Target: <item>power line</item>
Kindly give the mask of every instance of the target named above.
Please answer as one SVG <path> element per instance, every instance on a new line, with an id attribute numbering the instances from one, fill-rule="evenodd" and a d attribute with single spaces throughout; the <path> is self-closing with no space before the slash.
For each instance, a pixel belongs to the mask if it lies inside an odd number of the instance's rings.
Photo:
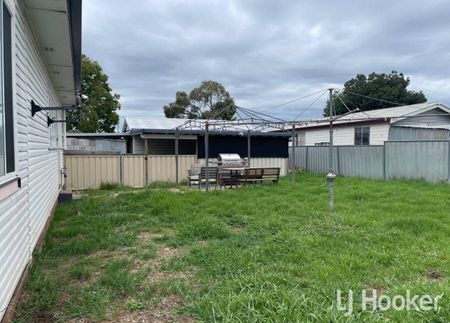
<path id="1" fill-rule="evenodd" d="M 314 95 L 319 93 L 323 91 L 325 91 L 328 89 L 323 89 L 316 92 L 309 94 L 306 95 L 289 101 L 272 107 L 266 108 L 260 111 L 263 112 L 264 112 L 271 109 L 275 109 L 289 104 L 295 102 L 296 102 Z"/>
<path id="2" fill-rule="evenodd" d="M 258 116 L 259 115 L 266 116 L 264 117 L 272 118 L 272 119 L 284 122 L 288 122 L 286 120 L 279 118 L 271 116 L 262 112 L 257 111 L 246 108 L 240 107 L 236 107 L 244 111 L 247 111 L 253 113 L 253 114 Z M 260 116 L 260 118 L 264 120 L 264 118 L 261 118 Z M 265 121 L 269 121 L 271 120 L 267 120 Z"/>
<path id="3" fill-rule="evenodd" d="M 365 112 L 357 107 L 356 105 L 352 103 L 353 105 L 356 109 L 354 110 L 350 110 L 348 106 L 346 104 L 341 97 L 341 93 L 338 92 L 337 96 L 341 102 L 342 102 L 346 109 L 347 109 L 348 113 L 344 114 L 347 115 L 356 112 L 360 112 L 364 114 L 365 115 L 370 118 L 370 115 Z"/>
<path id="4" fill-rule="evenodd" d="M 399 106 L 403 106 L 408 105 L 410 104 L 404 104 L 387 100 L 380 99 L 364 95 L 356 93 L 346 90 L 344 91 L 347 93 L 348 93 L 365 98 L 370 99 L 381 102 L 390 103 Z"/>
<path id="5" fill-rule="evenodd" d="M 294 122 L 295 121 L 301 116 L 315 103 L 324 95 L 327 93 L 324 90 L 320 96 L 319 96 L 309 105 L 298 115 L 294 118 Z"/>

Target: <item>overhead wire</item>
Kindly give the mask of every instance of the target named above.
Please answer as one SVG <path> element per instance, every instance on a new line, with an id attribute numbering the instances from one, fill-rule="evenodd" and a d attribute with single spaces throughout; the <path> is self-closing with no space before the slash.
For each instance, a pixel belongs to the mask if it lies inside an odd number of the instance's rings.
<path id="1" fill-rule="evenodd" d="M 376 98 L 360 94 L 350 91 L 346 90 L 346 93 L 352 94 L 356 96 L 359 96 L 365 98 L 370 99 L 381 102 L 389 103 L 393 104 L 397 106 L 401 106 L 410 105 L 408 104 L 404 104 L 387 100 L 381 99 Z"/>
<path id="2" fill-rule="evenodd" d="M 289 101 L 275 106 L 266 108 L 261 110 L 261 112 L 265 112 L 265 111 L 278 108 L 304 99 L 319 93 L 323 91 L 325 91 L 328 89 L 322 89 L 316 92 L 312 93 L 306 95 Z"/>
<path id="3" fill-rule="evenodd" d="M 294 118 L 294 122 L 295 121 L 307 111 L 323 96 L 326 92 L 325 91 L 319 96 L 309 105 L 298 115 Z"/>

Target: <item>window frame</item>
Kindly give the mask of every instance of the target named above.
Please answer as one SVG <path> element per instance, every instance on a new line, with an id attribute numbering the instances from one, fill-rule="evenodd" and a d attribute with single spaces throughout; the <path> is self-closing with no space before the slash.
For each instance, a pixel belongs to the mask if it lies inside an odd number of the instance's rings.
<path id="1" fill-rule="evenodd" d="M 359 127 L 354 127 L 354 145 L 357 146 L 370 146 L 370 126 L 357 126 Z M 364 136 L 367 135 L 367 143 L 364 143 Z M 360 132 L 360 133 L 358 137 L 358 131 Z"/>
<path id="2" fill-rule="evenodd" d="M 5 92 L 4 69 L 4 27 L 3 25 L 4 21 L 3 17 L 4 11 L 2 10 L 6 9 L 10 16 L 10 35 L 11 75 L 11 89 L 10 87 L 11 95 L 11 102 L 12 106 L 11 110 L 12 132 L 12 138 L 14 158 L 14 169 L 8 173 L 6 162 L 7 159 L 6 154 L 7 150 L 6 143 L 6 130 L 5 133 L 4 139 L 5 151 L 5 174 L 0 176 L 0 189 L 15 181 L 19 182 L 18 169 L 17 121 L 16 101 L 15 90 L 16 87 L 15 82 L 15 32 L 14 34 L 15 26 L 15 12 L 14 5 L 7 0 L 0 0 L 0 18 L 1 29 L 0 61 L 1 67 L 0 74 L 0 78 L 2 90 L 1 97 L 2 95 L 3 106 L 5 106 Z M 6 112 L 6 108 L 2 116 L 5 120 Z"/>

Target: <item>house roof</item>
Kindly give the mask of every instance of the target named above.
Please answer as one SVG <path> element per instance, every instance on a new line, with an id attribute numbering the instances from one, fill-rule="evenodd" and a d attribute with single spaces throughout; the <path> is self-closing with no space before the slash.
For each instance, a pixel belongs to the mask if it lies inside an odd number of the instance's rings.
<path id="1" fill-rule="evenodd" d="M 39 48 L 44 58 L 51 78 L 57 93 L 62 104 L 67 105 L 78 104 L 80 99 L 81 83 L 81 22 L 82 0 L 24 0 L 26 12 L 32 26 L 32 30 L 34 35 L 38 41 Z"/>
<path id="2" fill-rule="evenodd" d="M 413 116 L 438 108 L 450 114 L 450 109 L 446 106 L 440 103 L 430 103 L 427 102 L 418 104 L 401 106 L 389 108 L 365 111 L 350 113 L 335 117 L 334 124 L 343 124 L 360 122 L 383 121 L 392 123 Z M 317 121 L 306 122 L 304 126 L 298 128 L 308 128 L 321 127 L 327 125 L 329 122 L 329 118 L 324 118 Z"/>
<path id="3" fill-rule="evenodd" d="M 173 118 L 165 118 L 143 117 L 126 117 L 123 126 L 123 132 L 131 131 L 139 129 L 161 129 L 159 130 L 166 129 L 173 129 L 182 125 L 186 123 L 187 119 Z"/>

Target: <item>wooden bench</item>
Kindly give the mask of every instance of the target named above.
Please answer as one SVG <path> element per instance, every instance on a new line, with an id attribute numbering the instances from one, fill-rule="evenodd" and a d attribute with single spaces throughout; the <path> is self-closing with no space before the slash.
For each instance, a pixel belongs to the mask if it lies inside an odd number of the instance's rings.
<path id="1" fill-rule="evenodd" d="M 278 183 L 280 174 L 280 168 L 272 167 L 274 168 L 251 168 L 245 169 L 239 181 L 245 185 L 248 184 L 261 183 L 265 181 L 270 181 L 273 183 Z"/>
<path id="2" fill-rule="evenodd" d="M 271 182 L 273 183 L 278 183 L 280 175 L 281 168 L 277 167 L 272 167 L 270 168 L 264 168 L 263 171 L 263 180 L 273 181 Z"/>

